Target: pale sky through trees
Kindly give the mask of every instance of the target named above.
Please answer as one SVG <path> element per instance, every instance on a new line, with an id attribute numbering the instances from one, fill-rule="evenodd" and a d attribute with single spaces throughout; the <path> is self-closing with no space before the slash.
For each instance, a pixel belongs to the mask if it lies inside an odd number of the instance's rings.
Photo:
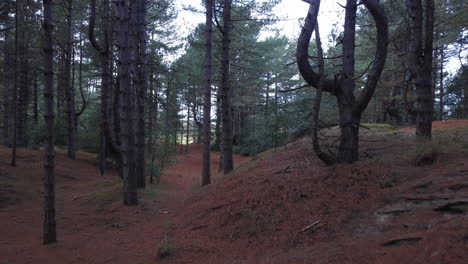
<path id="1" fill-rule="evenodd" d="M 306 17 L 309 4 L 306 3 L 300 0 L 283 0 L 280 4 L 275 7 L 273 11 L 276 16 L 281 20 L 271 27 L 279 29 L 280 33 L 292 39 L 296 39 L 300 32 L 300 20 Z M 326 37 L 331 31 L 335 23 L 343 23 L 342 15 L 344 14 L 344 9 L 336 3 L 345 4 L 345 0 L 326 0 L 321 2 L 321 8 L 319 18 L 319 22 L 324 43 L 328 43 Z M 189 6 L 195 7 L 198 10 L 204 11 L 201 0 L 181 0 L 176 2 L 176 6 L 179 13 L 179 22 L 184 34 L 188 34 L 189 31 L 194 28 L 200 23 L 204 23 L 204 13 L 197 14 L 183 9 Z M 266 31 L 262 36 L 262 37 L 267 35 Z M 262 0 L 257 1 L 262 2 Z"/>
<path id="2" fill-rule="evenodd" d="M 281 34 L 291 39 L 297 39 L 301 29 L 300 22 L 306 17 L 309 4 L 300 0 L 282 0 L 282 2 L 275 7 L 273 11 L 276 16 L 281 20 L 269 28 L 277 28 Z M 331 44 L 328 38 L 336 23 L 340 26 L 336 28 L 339 32 L 343 30 L 342 24 L 344 23 L 344 10 L 343 6 L 346 4 L 346 0 L 325 0 L 321 2 L 320 12 L 318 17 L 322 39 L 325 46 Z M 177 24 L 180 28 L 179 34 L 184 38 L 199 24 L 205 22 L 204 13 L 204 8 L 202 4 L 202 0 L 177 0 L 175 3 L 178 14 Z M 451 57 L 444 69 L 453 75 L 460 67 L 460 62 L 459 58 Z M 199 13 L 186 10 L 189 7 L 193 7 L 200 11 Z M 274 33 L 264 31 L 260 37 L 262 38 Z M 256 0 L 259 2 L 264 2 L 261 0 Z M 463 52 L 464 56 L 468 52 Z"/>

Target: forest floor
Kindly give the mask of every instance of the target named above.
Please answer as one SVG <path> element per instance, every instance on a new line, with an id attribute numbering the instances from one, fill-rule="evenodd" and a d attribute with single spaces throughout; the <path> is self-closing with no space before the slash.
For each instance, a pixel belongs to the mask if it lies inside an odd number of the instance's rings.
<path id="1" fill-rule="evenodd" d="M 468 258 L 468 121 L 434 122 L 434 138 L 432 143 L 414 139 L 414 128 L 395 129 L 377 126 L 362 132 L 360 161 L 350 165 L 324 166 L 314 157 L 309 138 L 298 139 L 281 148 L 270 150 L 250 158 L 236 156 L 237 169 L 229 175 L 217 177 L 215 183 L 199 189 L 201 165 L 201 145 L 190 145 L 189 152 L 177 156 L 177 161 L 165 170 L 160 186 L 152 185 L 140 193 L 141 203 L 136 207 L 126 207 L 121 205 L 121 182 L 113 172 L 100 177 L 92 155 L 81 153 L 76 161 L 69 161 L 63 153 L 57 154 L 57 221 L 58 243 L 50 246 L 41 246 L 42 216 L 42 151 L 20 150 L 17 169 L 7 165 L 10 153 L 7 148 L 0 149 L 0 264 L 35 263 L 265 263 L 353 263 L 464 264 Z M 213 155 L 213 169 L 217 168 L 218 155 Z"/>
<path id="2" fill-rule="evenodd" d="M 57 231 L 58 243 L 48 246 L 41 245 L 43 216 L 42 201 L 43 151 L 19 149 L 17 167 L 13 168 L 9 164 L 11 150 L 0 146 L 0 223 L 0 264 L 30 264 L 107 263 L 135 264 L 140 263 L 155 263 L 159 242 L 163 241 L 172 222 L 176 211 L 182 207 L 186 197 L 201 185 L 202 145 L 189 145 L 188 153 L 177 154 L 172 165 L 166 168 L 159 185 L 147 185 L 146 190 L 139 192 L 140 204 L 135 207 L 122 206 L 121 197 L 122 182 L 114 170 L 101 176 L 97 168 L 95 155 L 79 152 L 76 161 L 68 159 L 65 152 L 59 150 L 56 156 L 56 175 Z M 220 155 L 213 153 L 212 158 L 213 174 L 216 175 Z M 240 164 L 250 158 L 235 156 L 235 163 Z"/>

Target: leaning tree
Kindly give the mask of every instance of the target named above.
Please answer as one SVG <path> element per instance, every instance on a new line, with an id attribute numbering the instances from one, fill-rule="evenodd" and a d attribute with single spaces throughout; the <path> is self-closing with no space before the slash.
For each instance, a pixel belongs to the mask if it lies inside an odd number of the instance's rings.
<path id="1" fill-rule="evenodd" d="M 386 15 L 378 0 L 363 0 L 362 2 L 368 10 L 373 18 L 377 29 L 377 36 L 376 53 L 364 77 L 365 83 L 362 87 L 359 87 L 359 94 L 357 94 L 356 83 L 360 76 L 356 77 L 355 72 L 355 57 L 356 15 L 358 7 L 357 0 L 347 0 L 345 16 L 344 33 L 342 43 L 342 63 L 341 72 L 335 75 L 333 79 L 327 79 L 324 73 L 322 74 L 316 72 L 311 65 L 308 52 L 312 34 L 316 27 L 318 14 L 320 6 L 320 0 L 302 0 L 310 4 L 309 10 L 300 35 L 298 41 L 296 58 L 300 73 L 308 85 L 317 88 L 320 86 L 323 91 L 330 93 L 335 96 L 337 100 L 340 120 L 341 136 L 338 151 L 336 157 L 327 157 L 335 163 L 351 163 L 358 160 L 358 145 L 360 122 L 362 114 L 366 108 L 373 95 L 385 64 L 388 42 L 388 25 Z"/>

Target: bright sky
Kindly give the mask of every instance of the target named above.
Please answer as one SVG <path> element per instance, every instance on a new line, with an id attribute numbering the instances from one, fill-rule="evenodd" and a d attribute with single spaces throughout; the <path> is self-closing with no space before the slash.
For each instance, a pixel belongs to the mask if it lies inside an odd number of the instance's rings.
<path id="1" fill-rule="evenodd" d="M 300 24 L 300 20 L 306 17 L 309 5 L 301 0 L 283 0 L 280 4 L 275 7 L 274 12 L 281 20 L 274 26 L 279 29 L 281 34 L 293 39 L 297 38 L 301 29 Z M 184 38 L 199 24 L 205 22 L 204 13 L 204 8 L 202 4 L 202 0 L 177 0 L 175 4 L 179 14 L 177 22 L 180 28 L 179 32 Z M 345 5 L 346 0 L 323 0 L 321 4 L 319 16 L 319 24 L 323 43 L 327 46 L 329 42 L 327 37 L 335 24 L 343 25 L 344 21 L 344 9 L 338 4 Z M 453 74 L 460 66 L 460 61 L 456 58 L 451 58 L 446 66 L 446 70 Z M 201 13 L 196 13 L 184 10 L 190 6 L 195 7 Z M 261 35 L 263 38 L 269 34 L 266 32 Z M 261 0 L 256 1 L 263 2 Z"/>
<path id="2" fill-rule="evenodd" d="M 280 29 L 280 33 L 293 39 L 299 35 L 300 31 L 300 27 L 299 20 L 304 18 L 307 14 L 309 4 L 306 3 L 300 0 L 283 0 L 280 4 L 276 6 L 273 12 L 282 20 L 275 25 L 276 28 Z M 187 35 L 197 24 L 204 23 L 204 13 L 197 14 L 190 11 L 184 11 L 184 7 L 192 6 L 201 11 L 205 10 L 201 0 L 180 0 L 176 2 L 176 6 L 179 11 L 179 21 L 183 35 Z M 345 0 L 326 0 L 321 3 L 319 18 L 319 24 L 321 28 L 321 32 L 323 36 L 327 36 L 330 31 L 331 31 L 333 24 L 338 22 L 342 23 L 341 15 L 343 10 L 337 3 L 345 4 Z M 324 38 L 323 42 L 327 42 L 326 38 Z M 258 0 L 257 1 L 262 2 L 262 0 Z M 265 36 L 266 33 L 261 36 Z"/>

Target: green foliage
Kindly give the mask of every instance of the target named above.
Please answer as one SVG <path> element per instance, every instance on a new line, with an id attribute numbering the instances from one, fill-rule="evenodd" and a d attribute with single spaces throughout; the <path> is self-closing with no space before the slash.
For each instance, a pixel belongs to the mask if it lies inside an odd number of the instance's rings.
<path id="1" fill-rule="evenodd" d="M 468 90 L 467 86 L 468 80 L 468 66 L 465 65 L 460 68 L 455 75 L 450 77 L 447 82 L 447 89 L 445 99 L 445 104 L 448 109 L 448 119 L 457 119 L 468 118 L 468 116 L 465 116 L 464 101 L 466 96 L 468 96 Z"/>
<path id="2" fill-rule="evenodd" d="M 361 125 L 368 128 L 372 129 L 376 129 L 393 130 L 397 128 L 389 124 L 381 123 L 362 123 Z"/>
<path id="3" fill-rule="evenodd" d="M 159 179 L 161 176 L 162 172 L 162 168 L 157 164 L 149 162 L 148 164 L 147 162 L 147 172 L 150 176 L 151 175 L 157 179 Z"/>
<path id="4" fill-rule="evenodd" d="M 97 153 L 99 152 L 100 140 L 99 136 L 100 118 L 100 107 L 97 103 L 92 103 L 88 106 L 88 110 L 83 113 L 80 118 L 80 123 L 81 125 L 78 131 L 78 136 L 79 138 L 78 143 L 81 149 L 88 152 Z M 97 98 L 95 97 L 90 100 L 97 100 Z"/>
<path id="5" fill-rule="evenodd" d="M 157 246 L 157 256 L 162 259 L 173 255 L 175 252 L 175 246 L 168 240 L 167 236 L 166 236 L 163 241 L 160 242 Z"/>

